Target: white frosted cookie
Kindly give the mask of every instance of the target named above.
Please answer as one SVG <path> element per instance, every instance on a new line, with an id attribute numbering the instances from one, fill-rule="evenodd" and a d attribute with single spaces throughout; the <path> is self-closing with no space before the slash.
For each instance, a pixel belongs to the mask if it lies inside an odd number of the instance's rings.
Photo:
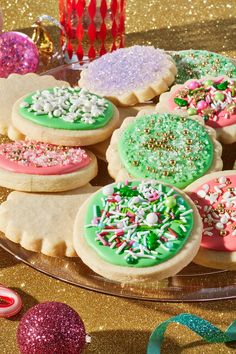
<path id="1" fill-rule="evenodd" d="M 85 88 L 97 94 L 108 98 L 117 105 L 129 106 L 148 101 L 166 91 L 174 81 L 177 71 L 176 66 L 171 56 L 166 53 L 162 50 L 149 46 L 142 46 L 136 45 L 131 47 L 119 49 L 111 53 L 108 53 L 90 63 L 88 67 L 82 71 L 79 83 L 80 87 Z"/>
<path id="2" fill-rule="evenodd" d="M 193 261 L 200 265 L 213 268 L 222 269 L 236 270 L 236 171 L 232 170 L 216 172 L 202 177 L 187 187 L 185 191 L 191 198 L 197 207 L 203 222 L 203 231 L 202 235 L 201 246 L 196 256 Z"/>
<path id="3" fill-rule="evenodd" d="M 93 153 L 82 149 L 78 147 L 71 147 L 59 146 L 37 142 L 29 141 L 18 141 L 0 145 L 0 186 L 16 190 L 32 192 L 55 192 L 64 191 L 77 188 L 85 185 L 97 175 L 97 160 Z"/>
<path id="4" fill-rule="evenodd" d="M 199 80 L 193 79 L 187 81 L 183 84 L 174 85 L 169 92 L 162 94 L 156 107 L 156 111 L 162 113 L 170 112 L 179 113 L 184 113 L 189 116 L 198 115 L 204 119 L 205 124 L 215 129 L 217 134 L 217 138 L 225 144 L 236 142 L 236 80 L 226 76 L 214 77 L 207 77 L 200 78 Z"/>
<path id="5" fill-rule="evenodd" d="M 40 90 L 50 87 L 59 86 L 57 87 L 65 86 L 69 86 L 68 82 L 57 80 L 52 76 L 47 75 L 43 76 L 38 75 L 33 73 L 29 73 L 24 75 L 15 74 L 11 74 L 8 78 L 0 78 L 0 108 L 1 106 L 0 115 L 0 134 L 8 135 L 10 139 L 15 140 L 23 139 L 24 137 L 22 133 L 12 126 L 11 118 L 12 112 L 12 108 L 15 102 L 21 97 L 34 91 L 36 88 Z"/>
<path id="6" fill-rule="evenodd" d="M 96 191 L 98 187 L 94 187 L 88 185 L 79 189 L 63 194 L 38 194 L 19 192 L 11 192 L 6 201 L 1 204 L 0 209 L 0 230 L 5 233 L 5 236 L 12 241 L 19 244 L 26 249 L 31 251 L 40 252 L 46 255 L 60 257 L 64 256 L 75 257 L 76 253 L 74 249 L 72 237 L 73 233 L 73 226 L 76 215 L 80 206 L 92 192 Z"/>
<path id="7" fill-rule="evenodd" d="M 137 112 L 145 110 L 150 110 L 154 111 L 155 109 L 155 105 L 154 103 L 150 101 L 150 102 L 134 105 L 136 106 L 128 107 L 118 107 L 119 115 L 119 127 L 127 117 L 133 116 L 137 116 Z M 109 138 L 101 142 L 96 144 L 89 147 L 92 152 L 100 159 L 104 161 L 106 161 L 106 151 L 110 143 L 111 138 Z"/>
<path id="8" fill-rule="evenodd" d="M 222 148 L 216 138 L 214 129 L 209 127 L 205 127 L 201 118 L 196 116 L 193 120 L 183 117 L 179 114 L 145 114 L 142 110 L 137 117 L 131 117 L 126 119 L 118 130 L 113 133 L 110 145 L 106 153 L 109 174 L 117 181 L 129 179 L 144 179 L 149 178 L 163 181 L 182 189 L 203 175 L 215 171 L 221 170 L 223 165 L 221 158 Z"/>
<path id="9" fill-rule="evenodd" d="M 107 185 L 93 194 L 89 198 L 81 207 L 77 214 L 74 226 L 74 246 L 77 253 L 84 263 L 97 273 L 113 281 L 125 282 L 148 281 L 156 281 L 174 275 L 191 262 L 198 250 L 202 232 L 202 223 L 197 209 L 189 197 L 183 192 L 171 186 L 152 180 L 146 181 L 134 181 Z"/>
<path id="10" fill-rule="evenodd" d="M 106 140 L 119 125 L 119 113 L 116 107 L 112 103 L 105 99 L 77 87 L 68 87 L 62 88 L 58 87 L 54 87 L 43 90 L 34 92 L 29 95 L 22 97 L 14 103 L 12 114 L 12 120 L 14 127 L 31 140 L 35 140 L 58 145 L 75 146 L 84 146 L 94 144 Z"/>

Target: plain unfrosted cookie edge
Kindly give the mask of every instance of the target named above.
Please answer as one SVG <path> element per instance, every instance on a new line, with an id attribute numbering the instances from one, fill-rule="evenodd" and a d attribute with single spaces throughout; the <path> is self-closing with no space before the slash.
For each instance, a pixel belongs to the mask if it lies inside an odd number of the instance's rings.
<path id="1" fill-rule="evenodd" d="M 0 205 L 0 229 L 7 239 L 15 243 L 17 243 L 26 250 L 43 254 L 47 256 L 56 257 L 77 257 L 77 254 L 74 249 L 72 239 L 74 218 L 81 204 L 88 198 L 90 194 L 96 191 L 99 187 L 94 187 L 89 184 L 81 188 L 69 192 L 54 194 L 36 194 L 14 191 L 9 194 L 7 200 Z M 28 202 L 26 202 L 27 207 L 23 207 L 26 199 L 31 200 L 32 207 L 42 214 L 40 218 L 44 218 L 45 213 L 51 212 L 45 207 L 48 203 L 48 197 L 52 203 L 58 217 L 59 226 L 58 229 L 61 229 L 60 225 L 66 228 L 66 232 L 71 228 L 71 233 L 69 239 L 67 238 L 65 233 L 62 232 L 62 236 L 60 242 L 55 241 L 58 234 L 44 236 L 48 229 L 43 223 L 39 223 L 37 228 L 27 226 L 24 222 L 24 217 L 27 218 Z M 64 216 L 59 214 L 63 203 L 64 205 L 63 210 L 67 210 L 68 216 L 72 213 L 74 217 L 70 225 L 64 225 Z M 20 205 L 23 212 L 22 218 L 18 222 L 15 218 L 18 215 L 16 210 Z M 50 238 L 54 239 L 49 242 Z M 68 206 L 69 199 L 71 201 Z M 12 215 L 16 215 L 13 219 Z M 40 201 L 41 197 L 43 202 Z"/>
<path id="2" fill-rule="evenodd" d="M 201 219 L 196 207 L 191 199 L 182 191 L 176 188 L 173 188 L 176 190 L 186 199 L 193 209 L 194 220 L 195 220 L 193 228 L 189 237 L 186 243 L 177 255 L 168 260 L 167 261 L 155 266 L 142 268 L 131 268 L 114 265 L 103 260 L 88 244 L 83 234 L 84 222 L 83 216 L 94 194 L 89 197 L 82 205 L 76 217 L 74 227 L 73 237 L 74 247 L 78 255 L 86 265 L 96 273 L 106 278 L 123 283 L 143 281 L 158 281 L 174 275 L 180 271 L 192 261 L 198 251 L 201 239 L 202 229 L 202 224 Z M 170 185 L 160 182 L 165 185 L 170 186 Z M 95 194 L 100 192 L 98 190 Z"/>

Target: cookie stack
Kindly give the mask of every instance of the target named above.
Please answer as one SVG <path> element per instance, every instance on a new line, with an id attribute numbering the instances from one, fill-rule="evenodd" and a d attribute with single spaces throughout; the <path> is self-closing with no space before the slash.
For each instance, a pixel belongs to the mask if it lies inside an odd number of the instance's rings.
<path id="1" fill-rule="evenodd" d="M 204 51 L 186 51 L 170 54 L 152 47 L 134 46 L 107 54 L 91 63 L 81 74 L 77 88 L 51 78 L 39 77 L 32 89 L 33 74 L 23 77 L 15 76 L 0 82 L 0 91 L 7 87 L 10 97 L 6 99 L 7 117 L 0 118 L 1 131 L 16 141 L 0 145 L 0 185 L 20 191 L 39 192 L 44 194 L 12 192 L 0 208 L 0 228 L 8 238 L 28 249 L 53 256 L 72 256 L 76 254 L 95 272 L 109 279 L 124 282 L 159 280 L 176 274 L 192 261 L 210 267 L 236 269 L 236 183 L 234 171 L 222 171 L 222 147 L 219 141 L 231 143 L 236 141 L 235 127 L 236 119 L 236 67 L 230 60 L 217 54 Z M 87 184 L 98 173 L 96 156 L 108 162 L 108 172 L 115 182 L 100 189 Z M 26 90 L 20 95 L 20 81 Z M 15 79 L 16 83 L 10 91 L 9 87 Z"/>

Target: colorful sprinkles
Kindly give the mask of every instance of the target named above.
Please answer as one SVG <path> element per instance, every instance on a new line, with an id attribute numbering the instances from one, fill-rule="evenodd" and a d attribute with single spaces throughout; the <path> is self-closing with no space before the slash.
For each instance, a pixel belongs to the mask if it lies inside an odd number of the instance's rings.
<path id="1" fill-rule="evenodd" d="M 222 176 L 202 185 L 195 191 L 191 193 L 191 197 L 196 205 L 202 218 L 204 228 L 203 229 L 203 238 L 201 246 L 206 248 L 210 248 L 223 251 L 236 251 L 236 197 L 235 176 Z"/>
<path id="2" fill-rule="evenodd" d="M 206 123 L 216 128 L 218 127 L 219 123 L 224 126 L 232 124 L 230 119 L 232 115 L 236 115 L 236 80 L 220 78 L 214 80 L 208 79 L 194 80 L 187 83 L 179 90 L 175 94 L 173 100 L 177 107 L 175 108 L 182 110 L 187 111 L 189 115 L 198 115 L 202 116 Z"/>
<path id="3" fill-rule="evenodd" d="M 184 51 L 173 52 L 171 53 L 172 57 L 176 63 L 178 71 L 176 78 L 176 83 L 184 84 L 188 79 L 199 79 L 208 75 L 208 76 L 217 77 L 221 75 L 225 75 L 232 78 L 236 78 L 236 65 L 228 58 L 222 55 L 204 50 L 182 50 Z"/>
<path id="4" fill-rule="evenodd" d="M 172 257 L 182 248 L 191 232 L 193 224 L 193 211 L 187 201 L 172 188 L 165 186 L 155 181 L 127 182 L 105 186 L 100 193 L 96 194 L 90 203 L 86 217 L 85 234 L 86 239 L 91 246 L 108 262 L 125 266 L 135 266 L 139 267 L 150 266 L 161 263 Z"/>
<path id="5" fill-rule="evenodd" d="M 103 116 L 108 106 L 108 101 L 91 93 L 84 89 L 77 87 L 54 87 L 56 88 L 38 91 L 32 95 L 30 100 L 26 98 L 20 105 L 20 108 L 23 108 L 37 116 L 46 115 L 50 118 L 57 118 L 66 122 L 72 123 L 80 121 L 82 123 L 90 125 L 96 122 L 96 118 Z"/>
<path id="6" fill-rule="evenodd" d="M 63 166 L 80 163 L 84 160 L 88 159 L 87 153 L 82 149 L 78 147 L 74 147 L 58 146 L 39 142 L 29 141 L 17 141 L 0 145 L 0 157 L 26 167 L 42 167 Z"/>
<path id="7" fill-rule="evenodd" d="M 207 172 L 211 166 L 213 159 L 213 144 L 205 127 L 195 120 L 184 118 L 179 115 L 173 114 L 153 114 L 140 117 L 136 119 L 125 128 L 118 143 L 119 155 L 123 164 L 128 172 L 132 177 L 140 179 L 145 178 L 151 178 L 159 180 L 175 185 L 176 187 L 183 188 Z"/>

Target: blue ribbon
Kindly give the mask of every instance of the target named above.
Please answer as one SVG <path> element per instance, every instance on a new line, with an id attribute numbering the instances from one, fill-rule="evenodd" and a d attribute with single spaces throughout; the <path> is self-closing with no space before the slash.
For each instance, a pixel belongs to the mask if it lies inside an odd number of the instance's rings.
<path id="1" fill-rule="evenodd" d="M 147 354 L 161 354 L 161 346 L 164 339 L 164 335 L 167 328 L 169 324 L 173 323 L 177 323 L 186 326 L 201 337 L 206 341 L 210 343 L 223 343 L 227 342 L 236 341 L 236 321 L 232 322 L 225 332 L 216 327 L 206 320 L 194 315 L 184 313 L 171 318 L 157 326 L 150 336 L 148 345 L 147 350 Z"/>

